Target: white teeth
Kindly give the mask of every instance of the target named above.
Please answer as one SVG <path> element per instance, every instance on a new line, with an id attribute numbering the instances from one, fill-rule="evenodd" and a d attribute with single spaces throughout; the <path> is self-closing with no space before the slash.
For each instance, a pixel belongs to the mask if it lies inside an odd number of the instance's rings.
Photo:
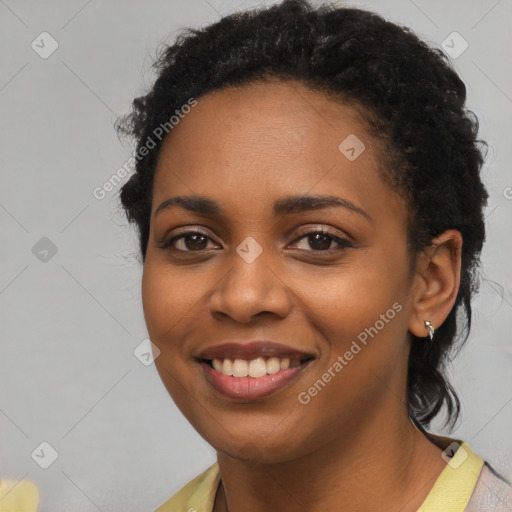
<path id="1" fill-rule="evenodd" d="M 222 366 L 221 372 L 226 375 L 229 376 L 233 375 L 233 361 L 230 359 L 224 359 Z"/>
<path id="2" fill-rule="evenodd" d="M 246 377 L 248 374 L 248 362 L 245 360 L 240 359 L 236 359 L 233 363 L 233 376 L 236 377 Z"/>
<path id="3" fill-rule="evenodd" d="M 267 372 L 265 360 L 261 357 L 250 361 L 249 366 L 248 372 L 250 377 L 255 377 L 255 378 L 264 376 Z"/>
<path id="4" fill-rule="evenodd" d="M 216 358 L 212 360 L 212 365 L 215 370 L 227 376 L 260 378 L 266 375 L 271 375 L 286 369 L 300 366 L 300 361 L 296 360 L 290 361 L 290 358 L 271 357 L 267 359 L 263 357 L 259 357 L 250 361 L 242 359 L 227 359 Z"/>
<path id="5" fill-rule="evenodd" d="M 280 359 L 276 357 L 273 357 L 269 358 L 266 364 L 267 372 L 268 374 L 272 374 L 276 373 L 281 370 L 280 369 Z"/>

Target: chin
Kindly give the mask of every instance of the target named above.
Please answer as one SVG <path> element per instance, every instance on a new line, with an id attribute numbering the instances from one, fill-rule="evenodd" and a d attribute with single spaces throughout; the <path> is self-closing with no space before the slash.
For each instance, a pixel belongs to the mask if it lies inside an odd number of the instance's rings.
<path id="1" fill-rule="evenodd" d="M 235 441 L 234 439 L 224 440 L 224 442 L 214 447 L 218 453 L 240 461 L 252 464 L 276 464 L 288 462 L 298 458 L 306 454 L 307 450 L 301 449 L 301 443 L 298 441 L 291 441 L 289 436 L 283 436 L 287 438 L 280 440 L 274 439 L 272 443 L 268 438 L 262 437 L 258 440 L 252 436 L 248 436 Z"/>

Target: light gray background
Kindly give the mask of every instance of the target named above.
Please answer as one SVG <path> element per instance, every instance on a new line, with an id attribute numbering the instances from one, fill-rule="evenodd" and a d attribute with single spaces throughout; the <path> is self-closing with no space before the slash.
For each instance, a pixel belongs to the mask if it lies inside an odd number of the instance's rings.
<path id="1" fill-rule="evenodd" d="M 30 479 L 41 488 L 41 511 L 132 511 L 153 510 L 214 460 L 214 452 L 179 413 L 161 383 L 154 365 L 144 366 L 132 352 L 147 337 L 140 298 L 141 265 L 136 261 L 136 238 L 117 208 L 116 190 L 98 201 L 91 192 L 111 177 L 131 156 L 131 147 L 121 145 L 112 126 L 118 115 L 128 112 L 132 98 L 142 93 L 153 77 L 148 70 L 159 42 L 169 41 L 179 27 L 205 25 L 234 10 L 260 5 L 258 1 L 193 0 L 189 1 L 26 1 L 0 0 L 0 113 L 2 179 L 0 193 L 1 244 L 0 297 L 2 337 L 0 347 L 0 478 Z M 453 380 L 463 403 L 462 421 L 451 436 L 465 440 L 477 452 L 511 477 L 512 429 L 512 311 L 511 228 L 512 198 L 511 149 L 512 79 L 510 65 L 512 1 L 371 0 L 350 2 L 406 25 L 437 46 L 453 31 L 460 32 L 470 47 L 453 62 L 468 87 L 468 106 L 480 117 L 481 135 L 491 146 L 483 174 L 491 197 L 487 215 L 488 240 L 483 255 L 484 281 L 474 307 L 474 326 L 470 339 L 454 365 Z M 30 456 L 43 440 L 51 444 L 60 455 L 48 469 L 41 469 Z M 48 59 L 42 59 L 30 46 L 43 30 L 49 32 L 60 46 Z M 31 249 L 44 236 L 57 246 L 57 253 L 46 262 L 39 261 Z"/>

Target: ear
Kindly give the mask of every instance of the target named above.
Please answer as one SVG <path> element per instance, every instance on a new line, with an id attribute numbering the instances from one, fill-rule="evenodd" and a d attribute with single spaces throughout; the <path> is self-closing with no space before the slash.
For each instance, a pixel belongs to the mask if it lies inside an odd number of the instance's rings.
<path id="1" fill-rule="evenodd" d="M 460 284 L 462 237 L 458 230 L 447 230 L 432 240 L 432 244 L 419 253 L 415 265 L 415 275 L 411 287 L 412 306 L 409 324 L 409 331 L 417 337 L 427 337 L 428 329 L 425 324 L 426 319 L 437 329 L 445 320 L 449 314 L 456 300 Z"/>

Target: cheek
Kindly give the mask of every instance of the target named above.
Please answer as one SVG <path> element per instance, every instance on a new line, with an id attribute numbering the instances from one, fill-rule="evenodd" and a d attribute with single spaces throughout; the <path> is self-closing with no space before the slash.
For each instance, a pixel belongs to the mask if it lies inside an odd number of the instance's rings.
<path id="1" fill-rule="evenodd" d="M 386 257 L 375 249 L 360 254 L 360 258 L 353 260 L 353 265 L 349 264 L 334 271 L 329 276 L 318 274 L 316 279 L 311 278 L 303 281 L 307 306 L 304 310 L 310 312 L 309 323 L 314 325 L 325 341 L 322 345 L 324 357 L 309 385 L 313 386 L 324 374 L 329 383 L 323 388 L 320 383 L 309 393 L 308 389 L 302 390 L 307 394 L 306 399 L 318 392 L 310 410 L 320 414 L 323 409 L 339 408 L 345 410 L 361 410 L 380 398 L 385 390 L 382 382 L 390 383 L 398 378 L 407 359 L 407 307 L 405 300 L 407 296 L 408 270 L 397 253 Z"/>
<path id="2" fill-rule="evenodd" d="M 172 293 L 168 287 L 169 283 L 165 276 L 157 272 L 154 265 L 146 258 L 142 280 L 142 286 L 141 290 L 143 310 L 146 324 L 151 339 L 159 345 L 161 334 L 165 324 L 172 325 L 172 316 L 176 315 L 176 310 L 171 307 Z"/>
<path id="3" fill-rule="evenodd" d="M 155 361 L 155 365 L 162 381 L 170 395 L 186 417 L 190 417 L 193 401 L 189 400 L 194 388 L 194 380 L 198 376 L 191 373 L 187 363 L 188 359 L 186 339 L 191 325 L 186 319 L 198 314 L 194 307 L 198 303 L 199 299 L 189 293 L 190 287 L 176 279 L 174 275 L 165 264 L 161 264 L 148 254 L 144 267 L 141 286 L 141 290 L 144 316 L 148 333 L 151 340 L 161 351 Z"/>
<path id="4" fill-rule="evenodd" d="M 398 318 L 397 309 L 404 309 L 403 299 L 407 292 L 407 275 L 404 271 L 404 266 L 393 262 L 393 258 L 384 259 L 370 253 L 377 251 L 369 251 L 365 254 L 361 253 L 357 258 L 329 271 L 324 269 L 301 273 L 300 282 L 296 280 L 296 295 L 301 297 L 304 302 L 305 309 L 311 316 L 310 321 L 319 326 L 324 325 L 326 337 L 331 338 L 335 335 L 345 340 L 378 322 L 378 327 L 382 328 L 381 321 L 394 320 Z M 391 322 L 386 322 L 387 329 Z M 400 304 L 393 308 L 394 303 Z M 384 320 L 380 319 L 384 314 Z"/>
<path id="5" fill-rule="evenodd" d="M 197 314 L 197 308 L 201 306 L 202 300 L 200 282 L 196 283 L 193 276 L 188 276 L 186 282 L 181 279 L 179 271 L 173 273 L 170 268 L 147 257 L 144 267 L 141 290 L 144 315 L 148 331 L 153 341 L 167 343 L 173 339 L 173 333 L 177 334 L 185 318 L 190 315 Z"/>

